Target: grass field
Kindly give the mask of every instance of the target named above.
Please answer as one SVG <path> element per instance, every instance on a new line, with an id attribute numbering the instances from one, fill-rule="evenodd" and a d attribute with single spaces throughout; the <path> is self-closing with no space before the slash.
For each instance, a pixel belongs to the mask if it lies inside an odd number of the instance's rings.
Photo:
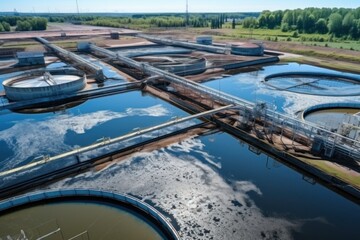
<path id="1" fill-rule="evenodd" d="M 320 46 L 334 48 L 343 49 L 347 49 L 351 50 L 360 51 L 360 42 L 358 41 L 345 41 L 341 42 L 302 42 L 301 44 L 309 46 Z"/>
<path id="2" fill-rule="evenodd" d="M 357 188 L 360 188 L 360 178 L 358 174 L 351 174 L 349 170 L 345 170 L 339 167 L 337 167 L 330 165 L 325 161 L 315 160 L 301 159 L 305 162 L 325 172 L 330 175 L 338 178 L 344 181 Z"/>
<path id="3" fill-rule="evenodd" d="M 279 29 L 247 29 L 237 25 L 235 29 L 231 29 L 230 24 L 225 24 L 222 29 L 217 29 L 215 30 L 218 34 L 217 38 L 220 39 L 245 39 L 243 38 L 253 39 L 273 41 L 286 42 L 292 42 L 297 43 L 308 46 L 322 46 L 332 48 L 353 50 L 360 51 L 360 41 L 356 41 L 337 39 L 332 40 L 334 41 L 329 41 L 330 37 L 328 34 L 304 34 L 300 33 L 298 37 L 293 37 L 293 32 L 283 32 Z M 206 28 L 199 28 L 197 29 L 192 30 L 196 32 L 201 32 L 206 31 Z"/>
<path id="4" fill-rule="evenodd" d="M 232 29 L 230 25 L 226 25 L 221 29 L 199 28 L 184 28 L 186 29 L 168 28 L 146 29 L 150 34 L 170 35 L 180 39 L 194 40 L 197 35 L 212 35 L 215 42 L 230 43 L 238 41 L 244 42 L 255 39 L 263 42 L 266 49 L 271 50 L 295 54 L 298 56 L 287 56 L 280 59 L 283 61 L 292 61 L 300 63 L 305 63 L 327 68 L 356 73 L 360 73 L 360 68 L 358 67 L 360 63 L 360 41 L 353 41 L 334 39 L 332 42 L 326 41 L 331 37 L 326 34 L 301 34 L 296 38 L 291 36 L 294 34 L 290 32 L 283 33 L 280 29 L 271 30 L 267 29 L 245 29 L 240 26 L 236 26 L 236 29 Z M 304 39 L 308 39 L 308 41 L 300 41 Z"/>

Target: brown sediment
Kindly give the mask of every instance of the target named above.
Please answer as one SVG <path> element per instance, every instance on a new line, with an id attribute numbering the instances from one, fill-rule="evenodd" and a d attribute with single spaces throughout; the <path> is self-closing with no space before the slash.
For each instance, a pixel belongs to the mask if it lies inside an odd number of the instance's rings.
<path id="1" fill-rule="evenodd" d="M 121 38 L 116 40 L 107 38 L 108 39 L 103 39 L 102 42 L 105 45 L 109 47 L 127 47 L 132 46 L 155 45 L 157 45 L 144 39 L 132 37 L 119 37 Z"/>
<path id="2" fill-rule="evenodd" d="M 225 73 L 225 70 L 221 68 L 213 68 L 205 71 L 204 73 L 200 74 L 187 76 L 186 78 L 195 82 L 202 82 L 210 80 L 213 80 L 213 78 L 219 77 L 219 74 Z"/>

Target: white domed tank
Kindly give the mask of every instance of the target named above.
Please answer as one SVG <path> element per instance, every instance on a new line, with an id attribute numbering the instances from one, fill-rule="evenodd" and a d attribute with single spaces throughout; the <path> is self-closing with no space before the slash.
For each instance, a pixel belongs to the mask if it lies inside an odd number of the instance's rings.
<path id="1" fill-rule="evenodd" d="M 204 45 L 212 45 L 213 41 L 213 40 L 212 36 L 204 35 L 200 36 L 197 36 L 196 39 L 196 43 Z"/>
<path id="2" fill-rule="evenodd" d="M 6 96 L 9 100 L 14 101 L 18 101 L 27 100 L 44 97 L 58 96 L 61 95 L 75 92 L 80 90 L 84 88 L 86 84 L 86 76 L 84 72 L 78 70 L 66 69 L 58 69 L 56 70 L 40 70 L 28 71 L 17 76 L 6 80 L 2 83 L 5 90 Z"/>
<path id="3" fill-rule="evenodd" d="M 262 44 L 260 43 L 256 43 L 247 42 L 243 43 L 236 43 L 231 45 L 231 53 L 236 55 L 255 56 L 262 56 L 264 53 L 264 48 Z"/>

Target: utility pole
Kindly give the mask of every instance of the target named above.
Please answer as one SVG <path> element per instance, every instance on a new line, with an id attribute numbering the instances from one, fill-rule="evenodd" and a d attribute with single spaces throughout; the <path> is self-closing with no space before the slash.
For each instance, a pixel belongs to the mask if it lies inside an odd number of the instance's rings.
<path id="1" fill-rule="evenodd" d="M 77 10 L 78 17 L 80 15 L 79 12 L 78 0 L 76 0 Z"/>
<path id="2" fill-rule="evenodd" d="M 188 28 L 189 24 L 189 19 L 188 4 L 188 0 L 186 0 L 186 25 Z"/>

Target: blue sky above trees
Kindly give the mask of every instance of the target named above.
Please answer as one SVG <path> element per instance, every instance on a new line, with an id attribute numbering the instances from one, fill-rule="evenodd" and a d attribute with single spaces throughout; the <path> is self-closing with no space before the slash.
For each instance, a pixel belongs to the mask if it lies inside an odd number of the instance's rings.
<path id="1" fill-rule="evenodd" d="M 192 12 L 246 12 L 268 10 L 279 10 L 312 7 L 334 7 L 355 8 L 360 7 L 360 0 L 300 0 L 290 0 L 286 1 L 282 0 L 224 0 L 220 1 L 216 0 L 189 0 L 189 10 Z M 181 12 L 185 11 L 186 0 L 134 0 L 130 1 L 120 0 L 78 0 L 80 12 L 168 12 Z M 0 5 L 0 11 L 14 11 L 15 8 L 18 12 L 77 12 L 76 0 L 30 0 L 17 0 L 11 1 L 3 0 Z"/>

